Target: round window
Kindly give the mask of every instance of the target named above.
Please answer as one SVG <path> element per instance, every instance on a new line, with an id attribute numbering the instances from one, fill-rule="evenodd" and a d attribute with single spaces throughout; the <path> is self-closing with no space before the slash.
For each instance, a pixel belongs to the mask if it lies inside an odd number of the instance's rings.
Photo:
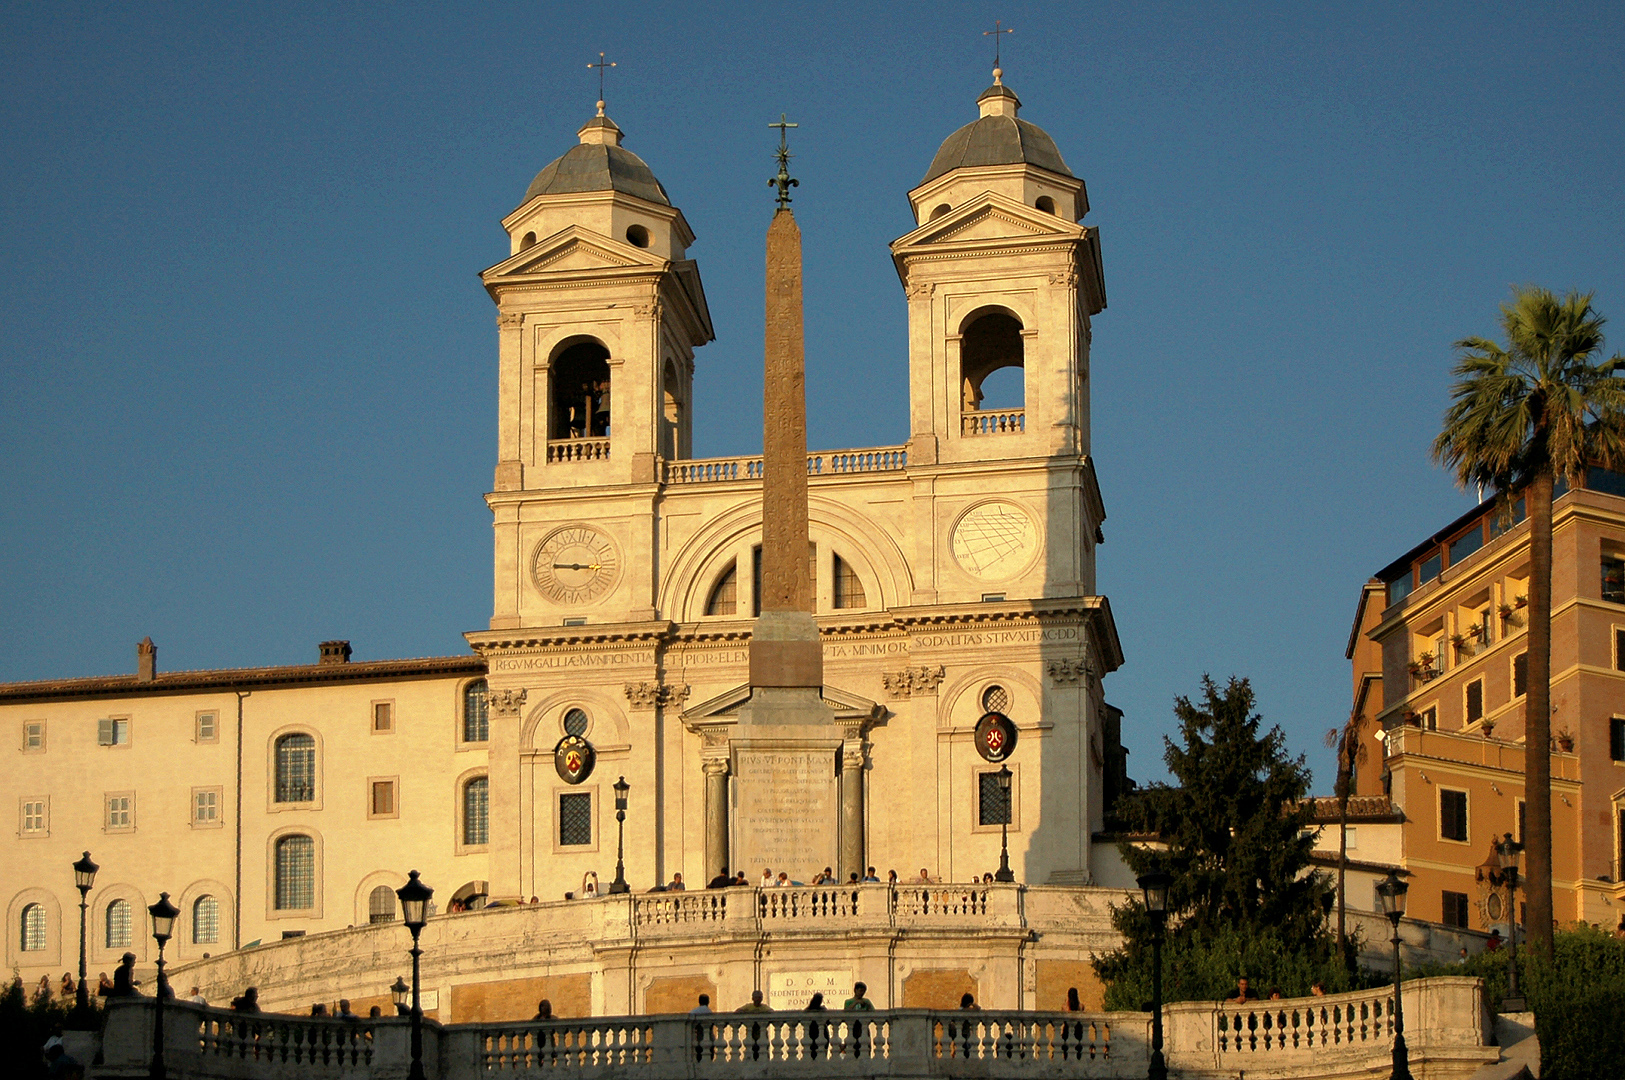
<path id="1" fill-rule="evenodd" d="M 589 720 L 587 714 L 579 708 L 571 708 L 566 712 L 563 722 L 566 734 L 579 737 L 585 734 L 589 725 Z"/>
<path id="2" fill-rule="evenodd" d="M 640 248 L 647 248 L 650 243 L 650 233 L 643 225 L 633 224 L 628 227 L 625 234 L 629 243 Z"/>
<path id="3" fill-rule="evenodd" d="M 981 700 L 984 711 L 1006 713 L 1009 705 L 1009 696 L 1004 687 L 995 684 L 987 687 L 982 696 Z"/>

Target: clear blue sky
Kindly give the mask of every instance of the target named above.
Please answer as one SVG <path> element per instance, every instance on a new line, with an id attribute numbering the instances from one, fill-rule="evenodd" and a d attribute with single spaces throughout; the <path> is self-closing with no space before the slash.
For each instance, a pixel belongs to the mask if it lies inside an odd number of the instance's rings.
<path id="1" fill-rule="evenodd" d="M 495 314 L 475 275 L 507 252 L 498 222 L 591 113 L 597 87 L 586 61 L 610 53 L 609 111 L 688 216 L 719 337 L 697 355 L 695 452 L 704 457 L 759 449 L 762 244 L 776 115 L 796 119 L 797 215 L 805 235 L 810 442 L 824 449 L 905 441 L 905 305 L 885 244 L 911 227 L 905 195 L 989 80 L 990 50 L 980 30 L 1006 21 L 1006 78 L 1087 185 L 1103 244 L 1109 302 L 1093 336 L 1094 452 L 1109 514 L 1098 568 L 1128 655 L 1107 696 L 1126 711 L 1132 774 L 1155 779 L 1174 696 L 1195 691 L 1202 672 L 1251 676 L 1265 714 L 1331 783 L 1321 733 L 1345 718 L 1351 685 L 1343 651 L 1360 583 L 1469 503 L 1426 455 L 1444 406 L 1453 339 L 1492 331 L 1513 282 L 1592 290 L 1625 341 L 1621 191 L 1624 10 L 1618 4 L 1312 4 L 462 5 L 10 4 L 0 15 L 0 681 L 133 671 L 135 641 L 150 633 L 166 670 L 311 661 L 320 638 L 350 638 L 360 659 L 456 653 L 490 615 L 490 520 L 481 500 L 494 464 Z"/>

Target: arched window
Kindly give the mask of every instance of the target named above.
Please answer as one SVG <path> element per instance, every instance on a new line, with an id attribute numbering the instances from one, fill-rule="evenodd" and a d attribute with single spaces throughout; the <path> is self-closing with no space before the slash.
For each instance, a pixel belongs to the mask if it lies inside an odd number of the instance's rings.
<path id="1" fill-rule="evenodd" d="M 951 208 L 949 204 L 939 204 L 930 212 L 929 220 L 935 221 L 950 212 Z"/>
<path id="2" fill-rule="evenodd" d="M 521 251 L 526 250 L 535 245 L 537 241 L 535 232 L 527 232 L 522 238 L 520 247 Z"/>
<path id="3" fill-rule="evenodd" d="M 610 419 L 610 385 L 609 352 L 601 343 L 589 340 L 572 345 L 562 351 L 551 363 L 549 373 L 552 400 L 550 438 L 557 439 L 609 436 Z"/>
<path id="4" fill-rule="evenodd" d="M 309 802 L 315 799 L 315 738 L 309 734 L 293 733 L 280 737 L 275 744 L 275 802 Z"/>
<path id="5" fill-rule="evenodd" d="M 463 845 L 483 845 L 488 843 L 488 778 L 481 776 L 467 780 L 463 790 Z"/>
<path id="6" fill-rule="evenodd" d="M 682 457 L 682 436 L 683 414 L 682 389 L 675 364 L 668 359 L 663 371 L 663 414 L 664 430 L 661 442 L 662 452 L 668 459 L 675 460 Z"/>
<path id="7" fill-rule="evenodd" d="M 126 899 L 115 899 L 108 904 L 105 913 L 105 943 L 107 948 L 128 948 L 131 943 L 131 906 Z"/>
<path id="8" fill-rule="evenodd" d="M 292 834 L 280 838 L 276 843 L 274 895 L 275 908 L 280 911 L 309 909 L 315 906 L 315 843 L 311 836 L 299 834 Z"/>
<path id="9" fill-rule="evenodd" d="M 851 609 L 864 607 L 867 602 L 862 583 L 850 564 L 836 554 L 834 558 L 834 607 L 838 609 Z"/>
<path id="10" fill-rule="evenodd" d="M 1016 410 L 1024 407 L 1024 345 L 1021 322 L 1009 314 L 995 311 L 981 315 L 965 328 L 961 342 L 962 404 L 966 413 L 988 410 Z M 989 379 L 994 373 L 1014 369 L 1007 374 Z"/>
<path id="11" fill-rule="evenodd" d="M 1056 211 L 1054 200 L 1048 196 L 1039 196 L 1035 202 L 1035 209 L 1055 215 Z"/>
<path id="12" fill-rule="evenodd" d="M 488 684 L 483 678 L 469 683 L 464 692 L 463 699 L 463 742 L 484 742 L 489 740 L 489 705 Z"/>
<path id="13" fill-rule="evenodd" d="M 735 615 L 737 607 L 737 563 L 731 563 L 726 571 L 713 588 L 710 596 L 706 602 L 705 615 Z"/>
<path id="14" fill-rule="evenodd" d="M 25 952 L 40 951 L 46 949 L 46 912 L 44 906 L 38 903 L 29 903 L 22 909 L 20 924 L 20 949 Z"/>
<path id="15" fill-rule="evenodd" d="M 194 903 L 192 910 L 192 940 L 194 944 L 216 944 L 219 940 L 219 900 L 211 895 L 200 896 Z"/>
<path id="16" fill-rule="evenodd" d="M 396 917 L 396 895 L 388 885 L 380 885 L 371 890 L 369 897 L 369 924 L 394 922 Z"/>

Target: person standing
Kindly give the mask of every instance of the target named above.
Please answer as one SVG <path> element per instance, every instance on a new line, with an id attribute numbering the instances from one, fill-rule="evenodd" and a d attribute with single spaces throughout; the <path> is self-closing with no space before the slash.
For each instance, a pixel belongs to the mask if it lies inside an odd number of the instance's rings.
<path id="1" fill-rule="evenodd" d="M 711 1014 L 713 1011 L 710 1004 L 710 995 L 703 993 L 698 996 L 698 1001 L 696 1007 L 690 1010 L 690 1015 L 700 1015 Z"/>
<path id="2" fill-rule="evenodd" d="M 112 989 L 107 996 L 114 997 L 128 997 L 137 995 L 136 987 L 140 986 L 140 981 L 133 978 L 133 974 L 136 957 L 133 952 L 126 952 L 121 959 L 120 965 L 116 968 L 113 976 Z"/>
<path id="3" fill-rule="evenodd" d="M 866 997 L 867 985 L 863 982 L 856 982 L 853 988 L 853 996 L 845 1001 L 843 1005 L 843 1011 L 874 1011 L 874 1006 L 871 1000 Z"/>

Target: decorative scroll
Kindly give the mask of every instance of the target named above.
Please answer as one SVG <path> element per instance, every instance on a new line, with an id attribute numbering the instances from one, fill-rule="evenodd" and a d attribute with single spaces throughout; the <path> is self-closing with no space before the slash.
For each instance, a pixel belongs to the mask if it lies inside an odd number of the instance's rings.
<path id="1" fill-rule="evenodd" d="M 679 705 L 689 697 L 690 687 L 686 684 L 667 685 L 649 682 L 625 683 L 624 690 L 629 702 L 633 708 L 646 709 L 662 706 Z"/>
<path id="2" fill-rule="evenodd" d="M 882 673 L 883 685 L 892 698 L 905 698 L 917 695 L 934 695 L 939 685 L 945 676 L 945 670 L 942 665 L 905 668 L 900 671 Z"/>

